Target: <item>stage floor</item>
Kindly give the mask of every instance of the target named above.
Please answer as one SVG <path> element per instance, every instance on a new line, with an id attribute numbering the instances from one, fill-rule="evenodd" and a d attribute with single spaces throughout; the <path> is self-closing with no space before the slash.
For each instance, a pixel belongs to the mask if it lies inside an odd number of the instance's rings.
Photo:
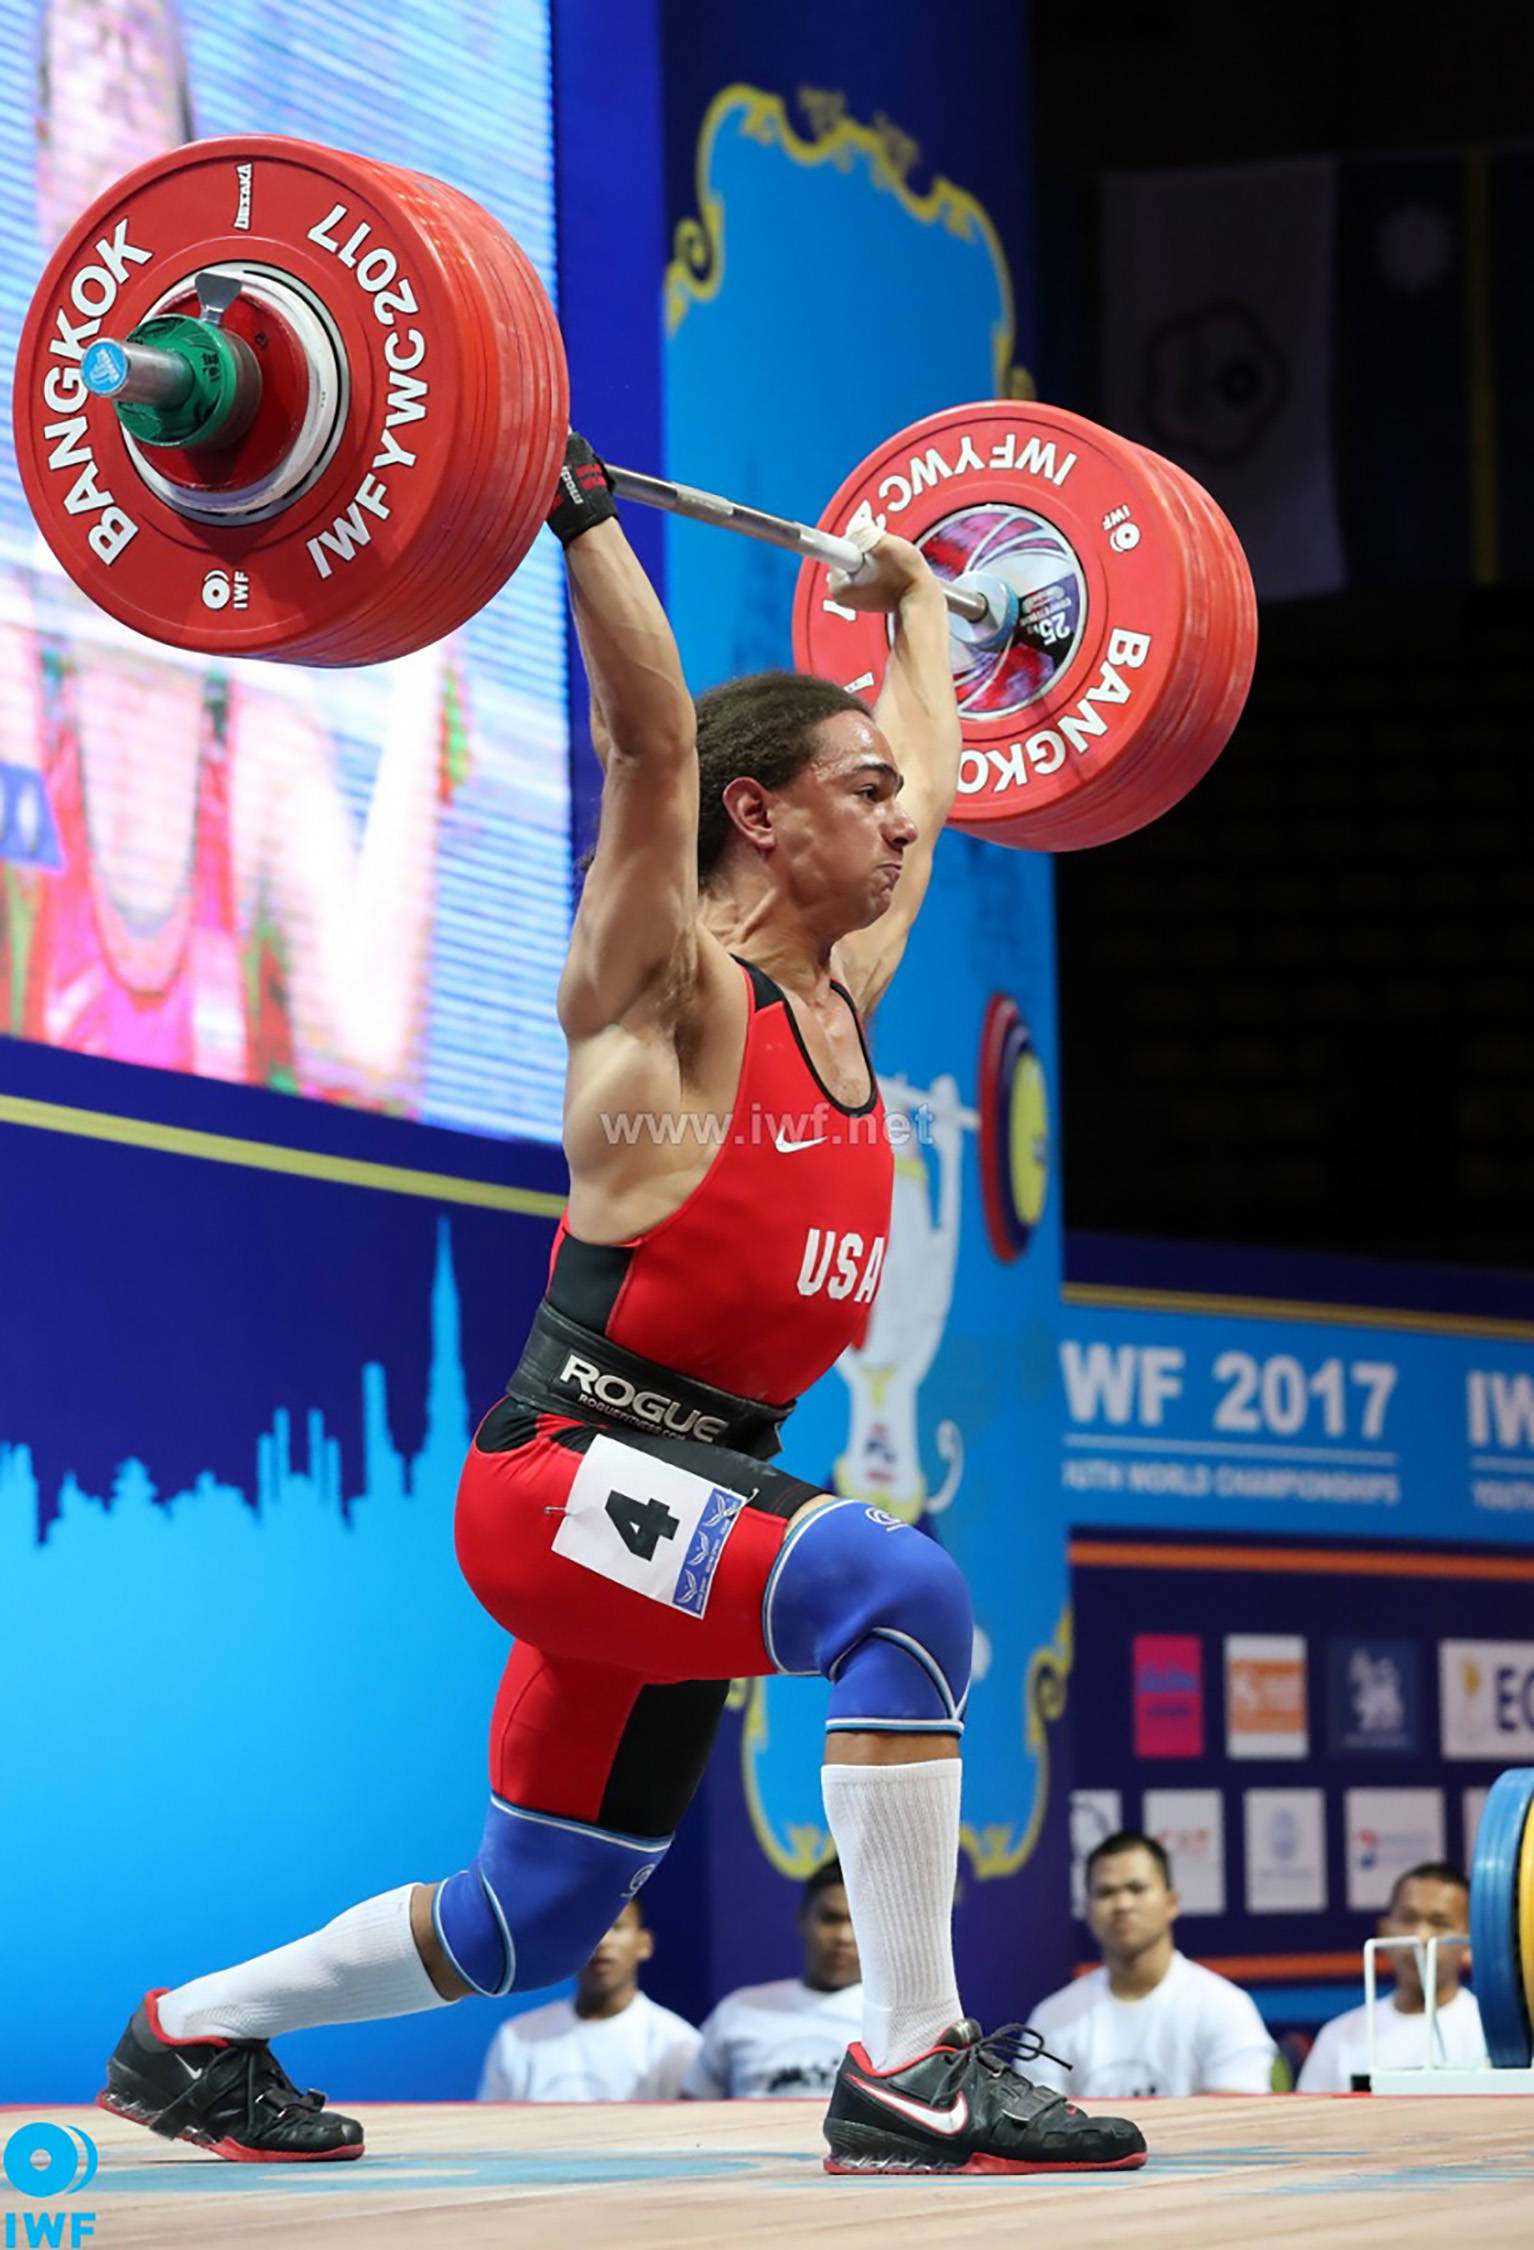
<path id="1" fill-rule="evenodd" d="M 561 2106 L 359 2105 L 369 2151 L 358 2163 L 239 2167 L 155 2138 L 94 2108 L 5 2112 L 0 2137 L 35 2117 L 76 2125 L 97 2142 L 100 2170 L 81 2194 L 30 2203 L 32 2214 L 90 2213 L 89 2250 L 214 2250 L 417 2250 L 425 2242 L 466 2250 L 636 2250 L 694 2244 L 854 2250 L 953 2250 L 1027 2241 L 1075 2250 L 1185 2250 L 1303 2244 L 1310 2250 L 1525 2250 L 1534 2238 L 1534 2097 L 1429 2099 L 1360 2097 L 1126 2102 L 1150 2141 L 1149 2163 L 1135 2174 L 942 2181 L 834 2178 L 822 2173 L 818 2102 Z M 0 2182 L 5 2242 L 60 2239 L 26 2227 L 28 2201 Z"/>

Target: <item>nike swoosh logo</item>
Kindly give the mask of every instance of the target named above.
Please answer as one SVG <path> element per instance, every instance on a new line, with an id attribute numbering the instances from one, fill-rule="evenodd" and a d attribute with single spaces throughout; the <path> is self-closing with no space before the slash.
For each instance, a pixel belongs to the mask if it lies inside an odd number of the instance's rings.
<path id="1" fill-rule="evenodd" d="M 779 1132 L 775 1137 L 775 1145 L 780 1153 L 792 1153 L 822 1145 L 829 1136 L 821 1136 L 811 1139 L 798 1140 L 786 1138 Z"/>
<path id="2" fill-rule="evenodd" d="M 943 2136 L 952 2136 L 962 2132 L 969 2120 L 967 2099 L 961 2091 L 947 2110 L 938 2109 L 886 2090 L 865 2079 L 859 2081 L 860 2090 L 886 2107 L 933 2132 Z"/>

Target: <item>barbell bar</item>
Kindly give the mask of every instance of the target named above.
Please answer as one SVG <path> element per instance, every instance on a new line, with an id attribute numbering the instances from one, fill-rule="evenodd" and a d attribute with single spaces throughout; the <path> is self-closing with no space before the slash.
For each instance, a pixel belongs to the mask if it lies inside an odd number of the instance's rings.
<path id="1" fill-rule="evenodd" d="M 63 239 L 43 275 L 21 336 L 12 419 L 24 488 L 43 535 L 66 570 L 109 615 L 150 636 L 206 654 L 354 666 L 408 653 L 458 628 L 506 584 L 548 513 L 568 424 L 568 377 L 553 311 L 530 263 L 490 215 L 445 183 L 300 141 L 240 135 L 169 151 L 110 188 Z M 1255 602 L 1240 545 L 1209 497 L 1179 468 L 1080 417 L 1035 402 L 975 401 L 898 432 L 855 469 L 814 527 L 627 468 L 613 472 L 619 496 L 765 540 L 801 557 L 792 615 L 795 662 L 875 701 L 890 653 L 889 619 L 836 602 L 822 566 L 857 572 L 864 552 L 847 533 L 870 521 L 914 540 L 944 586 L 963 743 L 952 824 L 997 841 L 1053 851 L 1113 840 L 1167 811 L 1214 761 L 1241 713 L 1255 656 Z"/>

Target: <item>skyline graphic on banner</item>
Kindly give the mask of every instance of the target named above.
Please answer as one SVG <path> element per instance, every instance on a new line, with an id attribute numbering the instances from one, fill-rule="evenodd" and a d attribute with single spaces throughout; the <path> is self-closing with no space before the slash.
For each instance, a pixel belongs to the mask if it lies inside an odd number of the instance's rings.
<path id="1" fill-rule="evenodd" d="M 299 1416 L 286 1406 L 274 1406 L 268 1427 L 255 1435 L 251 1489 L 224 1482 L 206 1468 L 177 1493 L 161 1493 L 150 1465 L 131 1452 L 121 1459 L 108 1494 L 87 1492 L 70 1470 L 61 1479 L 56 1494 L 44 1494 L 35 1475 L 31 1448 L 21 1433 L 0 1434 L 0 1556 L 14 1556 L 24 1524 L 26 1546 L 57 1554 L 65 1541 L 96 1520 L 125 1527 L 148 1511 L 169 1518 L 188 1504 L 235 1507 L 254 1524 L 274 1525 L 285 1511 L 316 1507 L 350 1529 L 358 1522 L 358 1511 L 382 1503 L 399 1503 L 453 1493 L 471 1434 L 468 1389 L 462 1351 L 460 1295 L 452 1259 L 450 1224 L 440 1220 L 430 1306 L 430 1349 L 426 1372 L 424 1436 L 419 1451 L 408 1457 L 396 1446 L 390 1425 L 387 1375 L 377 1361 L 362 1365 L 361 1486 L 349 1493 L 340 1441 L 328 1433 L 323 1409 L 311 1406 Z M 301 1432 L 302 1455 L 294 1458 Z"/>

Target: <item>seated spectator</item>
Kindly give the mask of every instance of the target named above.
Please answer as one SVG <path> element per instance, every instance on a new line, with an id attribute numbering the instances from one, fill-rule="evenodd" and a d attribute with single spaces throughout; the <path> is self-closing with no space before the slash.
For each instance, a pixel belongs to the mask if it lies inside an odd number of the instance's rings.
<path id="1" fill-rule="evenodd" d="M 1029 2019 L 1064 2070 L 1043 2057 L 1021 2065 L 1029 2078 L 1075 2097 L 1183 2096 L 1203 2093 L 1262 2094 L 1272 2091 L 1276 2049 L 1249 1994 L 1177 1951 L 1171 1932 L 1180 1906 L 1167 1854 L 1159 1842 L 1137 1831 L 1119 1831 L 1096 1845 L 1086 1866 L 1087 1918 L 1104 1964 L 1041 2002 Z"/>
<path id="2" fill-rule="evenodd" d="M 1422 1938 L 1467 1933 L 1470 1889 L 1463 1871 L 1449 1862 L 1425 1862 L 1397 1878 L 1388 1910 L 1377 1923 L 1379 1936 Z M 1395 1979 L 1394 1999 L 1380 2001 L 1376 2011 L 1376 2047 L 1379 2066 L 1392 2069 L 1424 2067 L 1428 2062 L 1422 1956 L 1405 1949 L 1376 1957 L 1380 1972 Z M 1437 1955 L 1435 2039 L 1436 2061 L 1463 2067 L 1485 2067 L 1487 2056 L 1477 2001 L 1460 1983 L 1467 1962 L 1464 1949 L 1444 1947 Z M 1330 2093 L 1351 2091 L 1353 2075 L 1368 2073 L 1367 2009 L 1360 2006 L 1324 2024 L 1300 2072 L 1297 2092 Z"/>
<path id="3" fill-rule="evenodd" d="M 684 2098 L 709 2099 L 828 2095 L 847 2046 L 861 2036 L 862 1997 L 858 1954 L 840 1866 L 834 1859 L 816 1870 L 806 1882 L 797 1918 L 804 1949 L 803 1976 L 738 1989 L 722 2000 L 703 2023 L 700 2047 L 681 2089 Z"/>
<path id="4" fill-rule="evenodd" d="M 645 1926 L 637 1897 L 629 1900 L 578 1975 L 573 2003 L 562 1999 L 514 2017 L 502 2025 L 488 2049 L 478 2094 L 479 2100 L 568 2101 L 674 2100 L 699 2044 L 698 2030 L 639 1991 L 638 1969 L 654 1955 L 654 1934 Z"/>

